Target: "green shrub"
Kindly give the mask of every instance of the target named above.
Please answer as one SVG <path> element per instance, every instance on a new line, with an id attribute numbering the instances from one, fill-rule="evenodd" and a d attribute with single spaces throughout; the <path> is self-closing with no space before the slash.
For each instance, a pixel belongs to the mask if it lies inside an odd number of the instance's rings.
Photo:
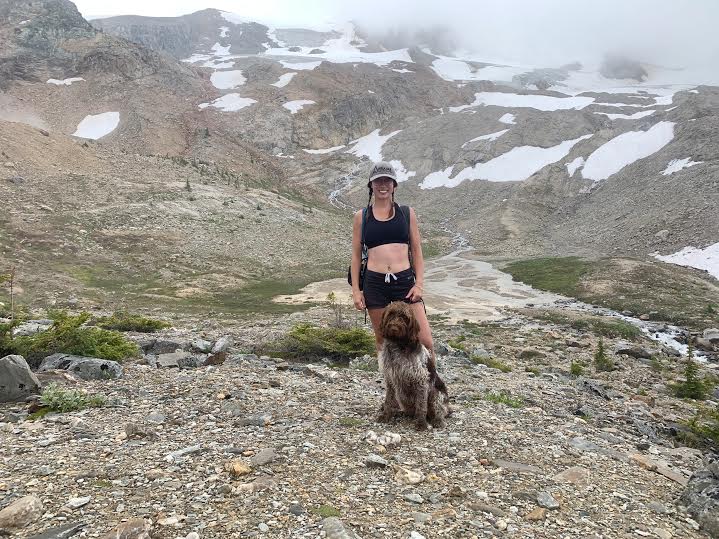
<path id="1" fill-rule="evenodd" d="M 322 506 L 315 507 L 311 509 L 311 512 L 323 518 L 334 517 L 339 517 L 341 514 L 339 510 L 331 506 L 327 505 L 320 505 Z"/>
<path id="2" fill-rule="evenodd" d="M 524 404 L 524 400 L 520 397 L 514 396 L 510 393 L 505 391 L 501 391 L 496 393 L 492 392 L 486 394 L 485 397 L 486 400 L 499 404 L 503 404 L 512 408 L 521 408 Z"/>
<path id="3" fill-rule="evenodd" d="M 80 327 L 91 317 L 87 312 L 74 316 L 65 313 L 56 311 L 48 314 L 54 320 L 54 324 L 49 330 L 29 336 L 17 337 L 10 342 L 10 346 L 14 353 L 24 356 L 30 366 L 35 369 L 45 357 L 55 353 L 62 353 L 120 361 L 137 354 L 138 350 L 136 345 L 117 332 L 94 327 Z"/>
<path id="4" fill-rule="evenodd" d="M 614 370 L 615 367 L 613 363 L 608 357 L 605 350 L 604 343 L 602 338 L 600 337 L 597 349 L 594 356 L 594 364 L 596 371 L 601 372 L 606 372 Z"/>
<path id="5" fill-rule="evenodd" d="M 94 320 L 94 325 L 106 330 L 131 331 L 145 333 L 152 333 L 171 326 L 169 323 L 164 321 L 148 318 L 138 314 L 133 314 L 123 311 L 118 311 L 109 317 L 102 317 Z"/>
<path id="6" fill-rule="evenodd" d="M 509 365 L 505 363 L 500 360 L 493 358 L 473 355 L 470 359 L 473 363 L 486 365 L 487 367 L 499 369 L 501 371 L 506 373 L 512 371 L 512 369 Z"/>
<path id="7" fill-rule="evenodd" d="M 285 359 L 293 359 L 316 360 L 322 358 L 345 362 L 355 357 L 375 353 L 375 340 L 373 336 L 362 328 L 355 328 L 316 327 L 309 324 L 297 324 L 281 341 L 269 347 L 270 351 Z"/>
<path id="8" fill-rule="evenodd" d="M 448 340 L 447 344 L 451 347 L 455 349 L 461 350 L 466 352 L 466 344 L 465 346 L 466 336 L 464 335 L 460 335 L 453 339 Z"/>
<path id="9" fill-rule="evenodd" d="M 40 402 L 50 411 L 62 413 L 81 410 L 86 408 L 101 407 L 106 404 L 106 399 L 103 395 L 97 394 L 87 394 L 77 390 L 63 388 L 54 384 L 49 384 L 43 391 L 40 398 Z"/>
<path id="10" fill-rule="evenodd" d="M 719 447 L 719 406 L 712 409 L 704 408 L 699 408 L 693 418 L 685 423 L 692 433 L 701 439 L 700 441 L 715 447 Z"/>
<path id="11" fill-rule="evenodd" d="M 577 377 L 583 375 L 584 371 L 584 365 L 578 362 L 572 361 L 570 368 L 570 374 L 573 376 Z"/>
<path id="12" fill-rule="evenodd" d="M 362 425 L 364 421 L 358 418 L 344 417 L 339 419 L 339 424 L 344 427 L 354 427 Z"/>

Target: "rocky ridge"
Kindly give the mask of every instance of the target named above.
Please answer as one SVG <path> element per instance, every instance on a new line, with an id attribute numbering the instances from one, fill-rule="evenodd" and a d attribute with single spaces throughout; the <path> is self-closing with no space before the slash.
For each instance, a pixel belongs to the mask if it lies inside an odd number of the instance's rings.
<path id="1" fill-rule="evenodd" d="M 381 377 L 372 370 L 371 358 L 359 358 L 341 370 L 322 364 L 291 363 L 246 351 L 285 329 L 292 319 L 267 320 L 266 325 L 237 327 L 230 338 L 221 339 L 221 328 L 169 330 L 152 339 L 138 336 L 145 358 L 125 364 L 122 378 L 84 381 L 66 375 L 62 383 L 108 397 L 107 406 L 29 421 L 22 405 L 2 404 L 2 451 L 6 456 L 0 463 L 0 526 L 7 508 L 25 507 L 32 516 L 21 526 L 23 537 L 58 527 L 75 529 L 83 537 L 106 537 L 114 528 L 128 537 L 176 538 L 247 537 L 569 537 L 621 538 L 631 536 L 702 539 L 715 536 L 716 514 L 709 503 L 714 466 L 700 451 L 676 444 L 670 434 L 687 410 L 685 402 L 665 396 L 665 382 L 647 362 L 624 355 L 613 356 L 619 371 L 569 376 L 569 361 L 591 363 L 595 338 L 590 334 L 527 324 L 525 319 L 480 326 L 481 342 L 471 344 L 473 356 L 498 358 L 514 370 L 507 372 L 470 361 L 464 351 L 439 342 L 440 367 L 452 395 L 454 412 L 446 429 L 417 434 L 406 421 L 380 425 L 373 419 L 382 396 Z M 206 354 L 214 343 L 228 353 L 223 362 L 206 366 L 162 367 L 156 360 L 178 348 Z M 437 338 L 456 338 L 457 327 L 439 327 Z M 323 310 L 314 310 L 301 318 L 324 319 Z"/>

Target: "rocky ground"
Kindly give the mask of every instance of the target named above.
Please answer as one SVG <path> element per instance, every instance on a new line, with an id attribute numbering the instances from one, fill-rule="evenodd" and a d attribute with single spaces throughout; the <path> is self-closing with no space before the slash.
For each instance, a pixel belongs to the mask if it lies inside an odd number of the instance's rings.
<path id="1" fill-rule="evenodd" d="M 85 523 L 77 537 L 102 537 L 120 525 L 113 537 L 191 538 L 262 537 L 414 537 L 621 538 L 630 537 L 711 538 L 685 510 L 680 499 L 691 474 L 702 467 L 702 450 L 682 446 L 665 433 L 693 413 L 692 404 L 667 396 L 667 383 L 677 375 L 676 361 L 661 355 L 659 373 L 649 362 L 623 355 L 611 356 L 620 370 L 598 374 L 590 367 L 596 336 L 514 315 L 501 322 L 464 325 L 434 323 L 442 373 L 450 388 L 454 412 L 445 429 L 416 433 L 408 421 L 379 425 L 374 418 L 383 394 L 381 378 L 367 358 L 343 368 L 295 363 L 249 353 L 258 343 L 284 331 L 292 319 L 268 320 L 260 325 L 233 330 L 234 345 L 224 364 L 189 369 L 155 368 L 153 356 L 125 363 L 122 379 L 68 383 L 110 399 L 104 407 L 28 420 L 23 405 L 1 405 L 0 508 L 27 496 L 37 496 L 42 506 L 33 508 L 37 518 L 15 535 L 23 538 L 57 526 Z M 181 344 L 200 338 L 214 341 L 222 330 L 209 325 L 167 331 L 158 338 Z M 459 343 L 475 357 L 494 359 L 507 372 L 469 360 L 466 353 L 444 342 Z M 585 363 L 585 376 L 569 376 L 570 362 Z M 302 316 L 319 321 L 331 318 L 325 310 L 316 309 Z"/>

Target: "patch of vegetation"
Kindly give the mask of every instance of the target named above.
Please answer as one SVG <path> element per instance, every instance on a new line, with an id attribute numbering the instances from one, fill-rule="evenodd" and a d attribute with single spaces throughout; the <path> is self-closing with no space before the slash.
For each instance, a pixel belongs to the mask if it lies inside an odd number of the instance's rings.
<path id="1" fill-rule="evenodd" d="M 636 340 L 641 334 L 641 330 L 636 326 L 623 320 L 613 319 L 608 320 L 599 318 L 584 318 L 578 319 L 571 322 L 570 326 L 576 329 L 586 329 L 597 335 L 612 338 L 622 338 L 628 340 Z"/>
<path id="2" fill-rule="evenodd" d="M 570 368 L 570 374 L 573 376 L 578 377 L 584 374 L 584 368 L 583 364 L 580 363 L 575 361 L 572 361 Z"/>
<path id="3" fill-rule="evenodd" d="M 101 317 L 93 321 L 94 325 L 103 329 L 121 331 L 131 331 L 145 333 L 152 333 L 171 326 L 169 323 L 164 321 L 145 317 L 139 314 L 132 314 L 125 311 L 116 311 L 112 316 L 106 317 Z"/>
<path id="4" fill-rule="evenodd" d="M 576 257 L 544 258 L 514 262 L 503 268 L 515 278 L 540 289 L 551 291 L 577 298 L 585 302 L 604 306 L 617 311 L 630 311 L 636 314 L 647 314 L 651 320 L 664 321 L 696 330 L 700 330 L 719 323 L 719 288 L 715 280 L 696 270 L 651 260 L 641 260 L 626 258 L 606 258 L 590 261 L 583 260 Z"/>
<path id="5" fill-rule="evenodd" d="M 52 412 L 63 413 L 81 410 L 88 408 L 101 407 L 105 405 L 107 400 L 103 395 L 97 394 L 88 394 L 78 390 L 64 388 L 54 384 L 49 384 L 42 392 L 40 399 L 42 405 Z"/>
<path id="6" fill-rule="evenodd" d="M 693 418 L 686 422 L 688 429 L 699 439 L 698 441 L 719 449 L 719 406 L 712 408 L 708 408 L 700 407 Z M 690 444 L 693 445 L 701 445 L 699 444 Z"/>
<path id="7" fill-rule="evenodd" d="M 600 336 L 611 338 L 621 338 L 627 340 L 636 340 L 641 334 L 641 330 L 636 326 L 623 320 L 613 318 L 595 317 L 576 317 L 552 311 L 544 311 L 546 312 L 532 314 L 533 317 L 542 320 L 556 324 L 570 327 L 577 330 L 590 332 Z"/>
<path id="8" fill-rule="evenodd" d="M 121 333 L 94 327 L 82 327 L 90 318 L 90 313 L 82 313 L 78 315 L 70 315 L 62 311 L 51 311 L 48 316 L 55 321 L 53 326 L 46 331 L 29 336 L 14 337 L 8 344 L 12 352 L 24 356 L 31 368 L 37 368 L 43 358 L 56 353 L 62 353 L 120 361 L 137 354 L 138 350 L 137 345 L 124 337 Z"/>
<path id="9" fill-rule="evenodd" d="M 507 373 L 512 371 L 512 368 L 507 364 L 495 358 L 489 357 L 483 357 L 474 355 L 470 358 L 473 363 L 486 365 L 488 367 L 498 369 L 503 372 Z"/>
<path id="10" fill-rule="evenodd" d="M 460 335 L 455 338 L 448 340 L 447 343 L 450 347 L 467 352 L 466 351 L 466 344 L 465 346 L 466 336 L 464 335 Z"/>
<path id="11" fill-rule="evenodd" d="M 344 427 L 356 427 L 361 425 L 365 422 L 364 421 L 358 418 L 344 417 L 339 419 L 339 424 Z"/>
<path id="12" fill-rule="evenodd" d="M 594 367 L 597 372 L 606 372 L 614 370 L 615 366 L 613 362 L 609 358 L 606 352 L 603 339 L 600 337 L 597 349 L 594 355 Z"/>
<path id="13" fill-rule="evenodd" d="M 321 505 L 310 509 L 312 513 L 321 517 L 322 518 L 335 517 L 339 517 L 342 513 L 337 509 L 328 505 Z"/>
<path id="14" fill-rule="evenodd" d="M 375 340 L 373 335 L 361 328 L 349 328 L 319 327 L 304 323 L 294 326 L 284 338 L 269 347 L 269 352 L 285 359 L 316 360 L 323 358 L 328 358 L 333 361 L 346 362 L 353 358 L 367 354 L 375 354 Z"/>
<path id="15" fill-rule="evenodd" d="M 528 372 L 533 374 L 537 377 L 540 373 L 540 369 L 537 367 L 525 367 L 525 372 Z"/>
<path id="16" fill-rule="evenodd" d="M 506 391 L 500 391 L 498 392 L 490 392 L 485 395 L 485 399 L 491 402 L 498 404 L 503 404 L 512 408 L 522 408 L 524 405 L 524 400 L 518 396 L 514 396 L 510 393 Z"/>
<path id="17" fill-rule="evenodd" d="M 503 269 L 512 276 L 514 280 L 523 282 L 537 288 L 576 298 L 581 294 L 580 280 L 591 269 L 591 263 L 578 257 L 570 257 L 558 258 L 551 257 L 523 260 L 511 263 Z"/>

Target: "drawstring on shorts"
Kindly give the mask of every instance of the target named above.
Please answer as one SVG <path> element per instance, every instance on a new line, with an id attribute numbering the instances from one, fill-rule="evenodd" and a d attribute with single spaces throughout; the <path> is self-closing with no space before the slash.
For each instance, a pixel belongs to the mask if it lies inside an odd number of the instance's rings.
<path id="1" fill-rule="evenodd" d="M 385 275 L 384 282 L 389 284 L 391 281 L 390 282 L 390 277 L 397 281 L 397 278 L 395 274 L 390 272 L 387 272 Z"/>

